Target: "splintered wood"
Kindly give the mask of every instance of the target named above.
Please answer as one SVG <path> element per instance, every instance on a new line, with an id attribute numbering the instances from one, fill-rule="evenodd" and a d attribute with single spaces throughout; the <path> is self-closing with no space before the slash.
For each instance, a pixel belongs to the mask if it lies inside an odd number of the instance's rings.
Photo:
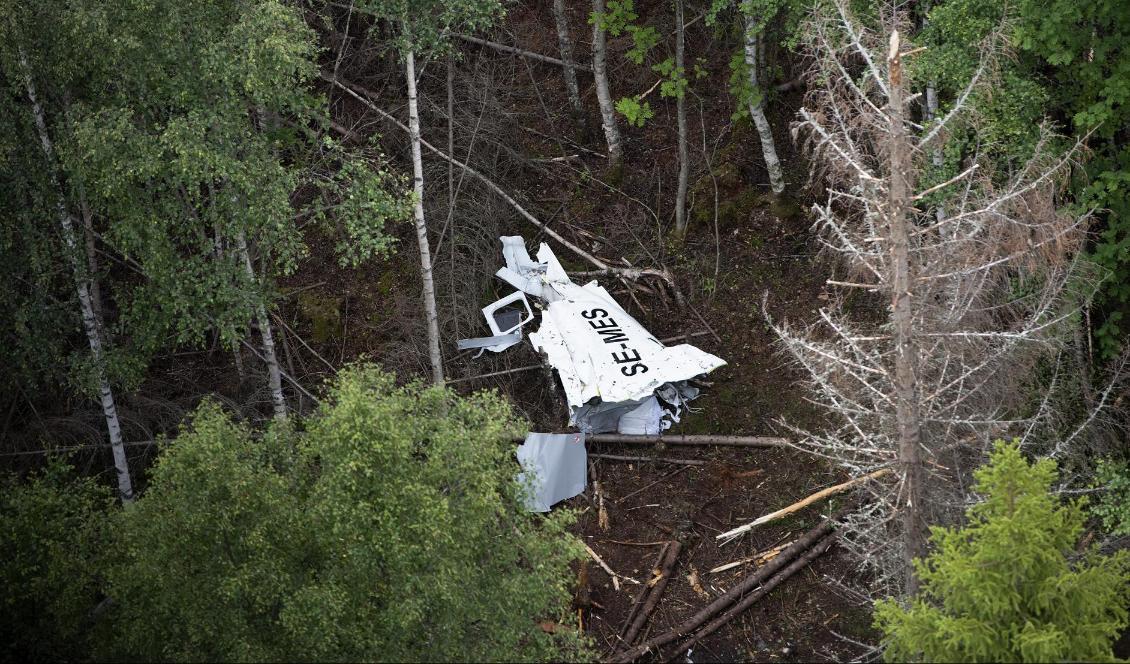
<path id="1" fill-rule="evenodd" d="M 807 506 L 870 480 L 875 479 L 891 472 L 890 468 L 884 468 L 846 482 L 826 488 L 807 497 L 791 505 L 761 517 L 749 523 L 717 535 L 716 539 L 721 540 L 725 543 L 754 528 L 800 510 Z"/>

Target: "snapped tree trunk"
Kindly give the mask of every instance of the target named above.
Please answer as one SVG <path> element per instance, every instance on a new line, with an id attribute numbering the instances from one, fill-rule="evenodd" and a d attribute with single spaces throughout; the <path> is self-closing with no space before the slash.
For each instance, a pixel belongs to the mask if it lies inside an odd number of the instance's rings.
<path id="1" fill-rule="evenodd" d="M 553 0 L 553 10 L 561 58 L 564 64 L 563 73 L 569 98 L 578 120 L 583 117 L 583 108 L 581 102 L 574 60 L 572 39 L 569 32 L 564 0 Z"/>
<path id="2" fill-rule="evenodd" d="M 748 109 L 760 139 L 763 156 L 769 176 L 771 188 L 774 194 L 781 194 L 785 187 L 780 162 L 778 158 L 771 128 L 764 112 L 764 95 L 758 82 L 758 44 L 760 27 L 755 17 L 746 14 L 744 18 L 744 58 L 751 87 L 751 96 Z"/>
<path id="3" fill-rule="evenodd" d="M 124 503 L 132 502 L 134 495 L 115 400 L 105 367 L 100 325 L 96 316 L 88 277 L 90 266 L 84 267 L 80 258 L 83 254 L 76 231 L 74 221 L 68 211 L 61 184 L 55 168 L 55 159 L 53 143 L 47 129 L 44 110 L 39 102 L 26 53 L 20 48 L 18 56 L 34 121 L 48 167 L 52 187 L 57 197 L 56 209 L 71 267 L 79 302 L 84 330 L 87 337 L 98 379 L 101 405 L 106 422 L 116 472 L 119 495 Z"/>
<path id="4" fill-rule="evenodd" d="M 676 234 L 681 238 L 685 233 L 687 224 L 686 215 L 686 202 L 689 174 L 687 124 L 685 97 L 685 92 L 679 92 L 677 99 L 678 146 L 679 168 L 676 201 Z M 685 72 L 684 65 L 685 43 L 684 8 L 683 0 L 675 0 L 676 18 L 676 71 Z"/>
<path id="5" fill-rule="evenodd" d="M 441 386 L 444 381 L 443 367 L 439 341 L 438 316 L 436 305 L 432 263 L 422 200 L 424 183 L 421 148 L 421 142 L 416 83 L 414 53 L 410 50 L 406 54 L 406 72 L 409 114 L 409 122 L 414 180 L 415 204 L 415 224 L 420 256 L 424 306 L 427 325 L 428 347 L 433 383 Z"/>
<path id="6" fill-rule="evenodd" d="M 275 419 L 286 419 L 287 413 L 285 398 L 282 388 L 282 380 L 271 327 L 265 304 L 260 301 L 256 308 L 256 322 L 260 332 L 265 364 L 267 365 L 269 386 L 271 393 Z M 241 230 L 237 237 L 238 246 L 244 266 L 244 270 L 250 282 L 254 284 L 257 280 L 253 267 L 244 233 Z"/>
<path id="7" fill-rule="evenodd" d="M 922 478 L 920 405 L 917 382 L 918 355 L 914 334 L 914 315 L 911 289 L 914 278 L 909 261 L 908 216 L 912 203 L 912 144 L 905 125 L 905 108 L 899 36 L 896 30 L 891 37 L 888 59 L 889 119 L 889 158 L 890 180 L 888 195 L 887 230 L 891 256 L 891 319 L 894 335 L 895 388 L 898 443 L 898 463 L 903 477 L 903 486 L 900 495 L 901 520 L 904 531 L 908 583 L 907 592 L 915 595 L 918 585 L 911 561 L 922 556 L 926 548 L 925 530 L 921 513 Z"/>
<path id="8" fill-rule="evenodd" d="M 593 23 L 593 69 L 596 91 L 602 119 L 602 128 L 605 135 L 611 165 L 616 168 L 622 164 L 622 145 L 609 85 L 607 71 L 606 34 L 599 19 Z M 602 16 L 604 12 L 604 0 L 593 0 L 593 12 L 595 16 Z"/>

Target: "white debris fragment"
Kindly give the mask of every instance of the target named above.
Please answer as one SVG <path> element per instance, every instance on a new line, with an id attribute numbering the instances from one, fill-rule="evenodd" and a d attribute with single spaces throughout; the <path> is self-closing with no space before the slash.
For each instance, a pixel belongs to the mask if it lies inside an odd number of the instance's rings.
<path id="1" fill-rule="evenodd" d="M 699 393 L 686 381 L 724 365 L 724 361 L 687 343 L 667 348 L 635 320 L 594 280 L 582 286 L 573 283 L 547 244 L 541 243 L 536 261 L 531 259 L 521 236 L 505 236 L 501 238 L 506 265 L 495 274 L 519 290 L 481 309 L 494 336 L 459 340 L 458 349 L 500 352 L 518 343 L 522 337 L 522 327 L 534 318 L 526 294 L 532 295 L 545 303 L 540 330 L 529 335 L 533 348 L 542 352 L 558 373 L 570 407 L 570 424 L 587 433 L 617 432 L 623 434 L 656 435 L 677 422 L 682 408 Z M 511 306 L 520 302 L 525 311 Z"/>
<path id="2" fill-rule="evenodd" d="M 515 292 L 494 302 L 481 310 L 494 335 L 489 337 L 481 337 L 457 340 L 458 350 L 481 349 L 477 357 L 487 350 L 498 353 L 520 342 L 522 338 L 521 327 L 533 319 L 533 313 L 523 292 Z M 505 307 L 520 301 L 525 311 Z"/>
<path id="3" fill-rule="evenodd" d="M 517 480 L 527 488 L 526 509 L 535 512 L 548 512 L 554 503 L 574 497 L 585 490 L 587 475 L 587 456 L 583 433 L 573 434 L 553 434 L 530 432 L 522 445 L 517 448 L 516 454 L 523 471 Z"/>
<path id="4" fill-rule="evenodd" d="M 657 434 L 678 419 L 680 409 L 699 392 L 686 381 L 724 365 L 725 361 L 686 343 L 667 348 L 637 322 L 595 280 L 581 286 L 572 282 L 546 243 L 540 244 L 537 263 L 530 259 L 522 237 L 501 237 L 506 266 L 496 273 L 501 279 L 546 303 L 540 328 L 529 336 L 535 349 L 543 352 L 560 377 L 571 411 L 571 424 L 588 433 L 616 431 L 627 434 Z"/>

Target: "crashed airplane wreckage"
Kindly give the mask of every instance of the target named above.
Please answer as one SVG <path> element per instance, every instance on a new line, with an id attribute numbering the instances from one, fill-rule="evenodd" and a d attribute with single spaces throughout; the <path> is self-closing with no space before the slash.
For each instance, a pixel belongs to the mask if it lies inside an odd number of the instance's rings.
<path id="1" fill-rule="evenodd" d="M 501 237 L 505 265 L 495 275 L 519 290 L 482 309 L 494 336 L 458 341 L 459 349 L 479 348 L 498 353 L 522 341 L 522 328 L 535 317 L 526 296 L 532 296 L 542 303 L 542 321 L 538 330 L 528 335 L 535 350 L 540 351 L 559 375 L 570 409 L 570 424 L 584 433 L 616 432 L 622 434 L 657 435 L 679 420 L 682 409 L 700 393 L 689 381 L 724 365 L 726 361 L 686 343 L 667 348 L 619 305 L 608 292 L 594 280 L 582 286 L 572 282 L 548 245 L 541 243 L 536 262 L 530 258 L 521 236 Z"/>

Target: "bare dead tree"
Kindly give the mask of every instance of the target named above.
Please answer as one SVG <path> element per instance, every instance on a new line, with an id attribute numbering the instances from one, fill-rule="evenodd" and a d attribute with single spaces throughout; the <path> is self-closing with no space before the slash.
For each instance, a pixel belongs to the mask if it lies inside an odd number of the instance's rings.
<path id="1" fill-rule="evenodd" d="M 835 461 L 855 478 L 887 466 L 896 471 L 867 484 L 869 500 L 846 520 L 846 543 L 877 575 L 876 592 L 915 592 L 910 560 L 925 553 L 925 525 L 957 519 L 965 502 L 960 461 L 978 462 L 993 439 L 1015 435 L 1029 441 L 1053 404 L 1031 408 L 1035 369 L 1055 364 L 1071 340 L 1070 322 L 1094 291 L 1079 257 L 1088 215 L 1070 216 L 1055 209 L 1054 194 L 1072 163 L 1073 152 L 1054 154 L 1051 133 L 1046 126 L 1030 160 L 1016 172 L 994 172 L 992 164 L 971 153 L 959 174 L 935 186 L 918 185 L 918 174 L 929 168 L 932 152 L 961 123 L 973 127 L 978 120 L 971 112 L 970 96 L 991 77 L 991 43 L 979 69 L 945 115 L 920 126 L 911 111 L 919 101 L 904 61 L 916 51 L 905 50 L 899 34 L 906 18 L 892 11 L 885 21 L 889 39 L 860 25 L 841 0 L 829 12 L 816 15 L 804 32 L 813 62 L 808 95 L 794 128 L 813 157 L 813 174 L 826 185 L 826 200 L 813 206 L 820 243 L 849 276 L 827 281 L 838 292 L 813 326 L 798 328 L 774 321 L 782 346 L 808 371 L 815 402 L 830 412 L 832 424 L 824 431 L 795 430 L 800 448 Z M 885 294 L 887 315 L 877 322 L 845 311 L 844 295 Z M 947 214 L 939 219 L 935 209 L 944 204 Z"/>

